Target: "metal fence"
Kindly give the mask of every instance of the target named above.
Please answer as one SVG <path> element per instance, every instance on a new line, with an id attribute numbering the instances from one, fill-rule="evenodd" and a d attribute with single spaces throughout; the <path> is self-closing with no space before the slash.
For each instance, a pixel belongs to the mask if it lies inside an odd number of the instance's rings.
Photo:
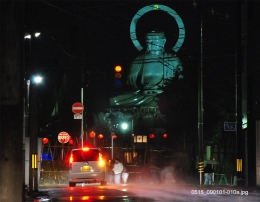
<path id="1" fill-rule="evenodd" d="M 40 179 L 39 184 L 40 186 L 55 185 L 63 185 L 68 184 L 68 174 L 69 170 L 68 163 L 64 161 L 42 161 L 41 166 Z"/>

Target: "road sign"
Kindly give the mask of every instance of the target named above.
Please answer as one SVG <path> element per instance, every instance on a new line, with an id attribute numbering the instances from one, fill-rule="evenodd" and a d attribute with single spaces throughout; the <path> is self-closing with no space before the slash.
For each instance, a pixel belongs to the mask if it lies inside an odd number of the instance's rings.
<path id="1" fill-rule="evenodd" d="M 74 119 L 82 119 L 82 114 L 75 113 L 74 115 Z"/>
<path id="2" fill-rule="evenodd" d="M 83 112 L 84 111 L 84 107 L 82 103 L 78 102 L 77 102 L 73 104 L 72 107 L 72 111 L 77 114 L 79 114 Z"/>
<path id="3" fill-rule="evenodd" d="M 58 135 L 58 141 L 61 143 L 67 143 L 70 139 L 70 135 L 66 132 L 60 132 Z"/>
<path id="4" fill-rule="evenodd" d="M 224 122 L 224 131 L 236 131 L 236 123 L 234 122 Z"/>

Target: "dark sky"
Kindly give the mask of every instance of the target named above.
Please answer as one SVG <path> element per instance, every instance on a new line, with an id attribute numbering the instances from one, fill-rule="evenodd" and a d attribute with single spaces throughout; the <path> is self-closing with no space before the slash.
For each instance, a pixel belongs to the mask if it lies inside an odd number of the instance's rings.
<path id="1" fill-rule="evenodd" d="M 197 78 L 197 71 L 200 59 L 200 19 L 199 4 L 194 8 L 194 0 L 148 1 L 130 1 L 126 0 L 110 1 L 91 0 L 85 1 L 28 1 L 26 9 L 27 28 L 33 30 L 39 30 L 42 34 L 37 40 L 35 53 L 36 57 L 36 67 L 46 77 L 42 90 L 42 99 L 47 98 L 44 102 L 46 106 L 46 118 L 51 110 L 54 98 L 53 90 L 63 88 L 66 95 L 63 101 L 67 103 L 67 114 L 71 114 L 72 119 L 71 105 L 75 102 L 80 101 L 80 87 L 82 86 L 80 74 L 89 72 L 89 76 L 85 80 L 89 81 L 88 91 L 85 96 L 90 109 L 100 110 L 107 106 L 109 96 L 116 90 L 113 85 L 113 67 L 117 64 L 121 64 L 127 73 L 130 63 L 138 53 L 131 40 L 129 27 L 133 16 L 143 7 L 155 3 L 169 6 L 179 14 L 185 25 L 186 36 L 183 47 L 176 53 L 183 63 L 184 75 L 194 82 Z M 224 90 L 233 92 L 235 52 L 235 1 L 204 1 L 202 12 L 204 22 L 203 29 L 205 84 L 205 99 L 227 99 L 220 93 Z M 155 11 L 145 14 L 137 23 L 137 35 L 142 46 L 145 33 L 155 28 L 163 30 L 166 34 L 167 39 L 166 48 L 171 48 L 175 42 L 178 32 L 175 20 L 166 13 L 161 11 Z M 66 75 L 67 84 L 62 83 L 62 79 Z M 214 96 L 207 98 L 209 94 Z"/>

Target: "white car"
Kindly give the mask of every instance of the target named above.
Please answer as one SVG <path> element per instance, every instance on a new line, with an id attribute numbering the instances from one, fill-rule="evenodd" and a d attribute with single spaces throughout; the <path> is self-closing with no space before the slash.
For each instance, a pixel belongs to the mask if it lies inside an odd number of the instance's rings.
<path id="1" fill-rule="evenodd" d="M 105 162 L 102 158 L 101 150 L 98 148 L 82 148 L 80 149 L 72 149 L 70 157 L 69 170 L 69 186 L 72 187 L 76 186 L 76 183 L 98 183 L 98 182 L 102 185 L 106 185 L 106 167 Z"/>

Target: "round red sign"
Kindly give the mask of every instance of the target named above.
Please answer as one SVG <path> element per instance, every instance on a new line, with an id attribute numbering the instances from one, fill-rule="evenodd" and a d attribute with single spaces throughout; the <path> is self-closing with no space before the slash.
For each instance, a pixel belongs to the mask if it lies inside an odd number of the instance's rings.
<path id="1" fill-rule="evenodd" d="M 84 107 L 82 103 L 78 102 L 77 102 L 73 104 L 72 107 L 72 111 L 77 114 L 80 113 L 82 113 L 84 111 Z"/>
<path id="2" fill-rule="evenodd" d="M 58 141 L 61 143 L 67 143 L 70 139 L 70 135 L 66 132 L 60 132 L 58 135 Z"/>

